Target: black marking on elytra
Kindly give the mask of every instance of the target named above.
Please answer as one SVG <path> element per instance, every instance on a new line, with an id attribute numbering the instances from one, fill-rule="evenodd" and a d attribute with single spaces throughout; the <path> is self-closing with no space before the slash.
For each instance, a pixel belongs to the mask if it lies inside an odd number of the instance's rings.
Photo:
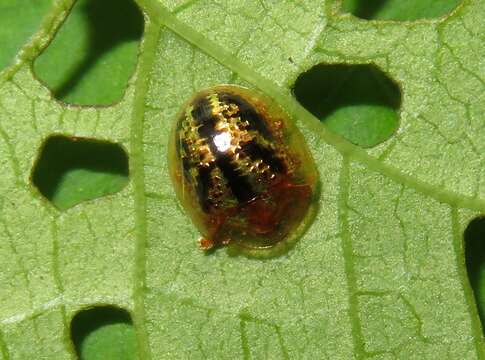
<path id="1" fill-rule="evenodd" d="M 212 106 L 208 98 L 204 96 L 197 99 L 193 104 L 193 108 L 191 113 L 196 124 L 200 125 L 201 124 L 207 119 L 213 117 L 212 112 Z"/>
<path id="2" fill-rule="evenodd" d="M 200 99 L 194 104 L 194 108 L 192 112 L 194 119 L 198 126 L 198 133 L 201 139 L 205 139 L 213 156 L 217 158 L 219 152 L 213 141 L 214 136 L 218 133 L 215 129 L 216 124 L 218 119 L 213 115 L 212 111 L 212 107 L 208 99 L 204 97 Z"/>
<path id="3" fill-rule="evenodd" d="M 186 141 L 179 138 L 176 142 L 176 152 L 178 157 L 182 159 L 182 165 L 185 178 L 189 181 L 191 181 L 190 176 L 190 172 L 191 164 L 189 158 L 190 150 L 188 145 Z M 182 155 L 182 150 L 184 151 L 184 155 Z"/>
<path id="4" fill-rule="evenodd" d="M 241 203 L 247 202 L 254 199 L 256 195 L 247 177 L 237 170 L 230 155 L 220 154 L 215 161 L 217 165 L 221 170 L 228 183 L 229 186 L 236 199 Z"/>
<path id="5" fill-rule="evenodd" d="M 175 145 L 176 153 L 179 158 L 181 154 L 181 142 L 183 142 L 183 141 L 178 135 L 176 138 Z M 179 134 L 180 133 L 178 129 L 176 133 L 177 134 Z"/>
<path id="6" fill-rule="evenodd" d="M 228 104 L 232 103 L 236 104 L 239 108 L 239 115 L 242 121 L 248 121 L 250 130 L 253 130 L 259 133 L 266 139 L 270 141 L 274 140 L 271 132 L 266 125 L 264 120 L 255 110 L 253 106 L 241 97 L 237 95 L 223 92 L 218 94 L 219 100 L 223 103 Z"/>
<path id="7" fill-rule="evenodd" d="M 180 135 L 184 133 L 183 128 L 183 120 L 182 118 L 177 121 L 177 122 L 175 134 L 176 134 L 176 142 L 175 140 L 176 152 L 177 156 L 181 156 L 181 150 L 182 144 L 183 142 L 186 146 L 186 141 Z M 188 151 L 188 148 L 184 147 L 187 155 Z"/>
<path id="8" fill-rule="evenodd" d="M 252 200 L 256 195 L 254 192 L 247 176 L 237 169 L 237 164 L 232 161 L 232 156 L 219 151 L 214 143 L 213 138 L 218 132 L 214 129 L 218 119 L 212 114 L 212 107 L 208 99 L 205 97 L 195 101 L 192 115 L 199 126 L 198 131 L 200 137 L 206 140 L 210 150 L 215 158 L 215 164 L 219 167 L 225 178 L 231 191 L 239 202 L 246 202 Z M 211 185 L 210 174 L 204 169 L 199 169 L 198 184 L 198 188 L 197 192 L 201 205 L 206 212 L 210 206 L 208 199 L 208 190 Z"/>
<path id="9" fill-rule="evenodd" d="M 202 97 L 195 102 L 193 107 L 192 114 L 196 124 L 199 126 L 198 129 L 199 136 L 202 138 L 206 138 L 210 142 L 211 138 L 215 135 L 215 127 L 217 119 L 212 112 L 212 106 L 209 101 L 206 97 Z"/>
<path id="10" fill-rule="evenodd" d="M 185 154 L 189 154 L 190 152 L 190 150 L 186 140 L 180 140 L 176 143 L 179 145 L 179 152 L 180 150 L 180 144 L 181 144 L 183 151 L 184 149 Z"/>
<path id="11" fill-rule="evenodd" d="M 283 161 L 278 157 L 273 149 L 267 148 L 253 140 L 247 143 L 242 146 L 242 151 L 248 155 L 253 161 L 259 159 L 269 166 L 272 172 L 276 173 L 280 173 L 284 174 L 287 170 L 285 165 Z"/>
<path id="12" fill-rule="evenodd" d="M 182 163 L 184 175 L 185 179 L 186 179 L 190 182 L 192 182 L 191 176 L 190 174 L 191 164 L 187 157 L 183 157 L 182 159 Z"/>
<path id="13" fill-rule="evenodd" d="M 209 210 L 210 204 L 208 196 L 209 194 L 209 190 L 212 184 L 211 178 L 211 174 L 213 167 L 205 167 L 199 166 L 198 169 L 197 181 L 196 188 L 198 200 L 200 205 L 203 210 L 207 212 Z"/>

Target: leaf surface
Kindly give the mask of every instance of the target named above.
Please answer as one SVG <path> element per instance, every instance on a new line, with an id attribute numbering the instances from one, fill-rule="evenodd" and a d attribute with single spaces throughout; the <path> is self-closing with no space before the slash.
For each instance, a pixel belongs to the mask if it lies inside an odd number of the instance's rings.
<path id="1" fill-rule="evenodd" d="M 485 4 L 478 0 L 467 0 L 448 18 L 414 22 L 368 22 L 340 14 L 334 3 L 310 1 L 160 1 L 138 0 L 147 20 L 137 68 L 121 102 L 107 107 L 76 107 L 57 102 L 32 73 L 32 63 L 45 48 L 68 13 L 72 1 L 58 0 L 33 40 L 22 49 L 15 64 L 0 74 L 0 158 L 2 165 L 0 215 L 0 305 L 0 355 L 5 359 L 74 358 L 68 326 L 75 313 L 88 306 L 114 304 L 132 313 L 141 359 L 196 358 L 443 359 L 485 359 L 481 328 L 464 263 L 463 233 L 469 220 L 485 211 L 485 179 L 483 171 L 485 149 L 483 16 Z M 196 247 L 198 233 L 178 204 L 169 180 L 166 154 L 169 131 L 183 103 L 199 89 L 222 83 L 234 83 L 257 88 L 273 98 L 290 114 L 308 142 L 319 171 L 321 188 L 317 216 L 295 247 L 285 256 L 265 260 L 229 256 L 223 249 L 207 256 Z M 331 132 L 294 99 L 290 89 L 300 73 L 319 63 L 375 64 L 400 85 L 402 96 L 399 129 L 388 141 L 370 149 L 361 149 Z M 45 139 L 55 133 L 115 142 L 128 149 L 131 182 L 116 194 L 81 203 L 63 212 L 57 210 L 37 192 L 29 180 L 34 162 Z"/>
<path id="2" fill-rule="evenodd" d="M 0 70 L 2 70 L 11 63 L 23 44 L 25 44 L 38 28 L 43 17 L 48 11 L 52 2 L 51 0 L 25 1 L 0 0 L 1 25 L 0 30 L 1 47 L 0 58 Z M 17 15 L 22 13 L 22 17 Z"/>

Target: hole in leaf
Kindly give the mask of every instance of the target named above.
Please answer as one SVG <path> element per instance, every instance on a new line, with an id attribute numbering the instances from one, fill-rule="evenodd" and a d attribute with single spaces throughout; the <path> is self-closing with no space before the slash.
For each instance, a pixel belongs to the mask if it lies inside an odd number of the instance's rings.
<path id="1" fill-rule="evenodd" d="M 467 270 L 469 281 L 474 293 L 478 311 L 482 324 L 485 324 L 485 217 L 479 217 L 470 222 L 470 223 L 467 227 L 464 234 Z"/>
<path id="2" fill-rule="evenodd" d="M 9 0 L 7 1 L 0 1 L 0 42 L 1 46 L 0 57 L 0 71 L 4 69 L 8 64 L 12 62 L 19 50 L 38 29 L 44 16 L 52 5 L 52 0 L 38 0 L 34 1 L 16 0 Z"/>
<path id="3" fill-rule="evenodd" d="M 342 6 L 342 10 L 360 18 L 369 20 L 373 19 L 384 20 L 411 21 L 421 19 L 426 19 L 437 18 L 448 14 L 460 4 L 463 0 L 343 0 Z"/>
<path id="4" fill-rule="evenodd" d="M 56 98 L 69 103 L 84 105 L 104 105 L 111 104 L 121 99 L 129 79 L 136 67 L 138 47 L 143 31 L 143 16 L 133 0 L 78 0 L 71 13 L 48 48 L 36 59 L 34 66 L 35 73 L 52 91 Z"/>
<path id="5" fill-rule="evenodd" d="M 104 360 L 108 359 L 125 360 L 137 359 L 137 348 L 135 332 L 130 315 L 127 311 L 111 306 L 101 306 L 85 310 L 76 314 L 71 323 L 71 337 L 77 354 L 80 360 Z"/>
<path id="6" fill-rule="evenodd" d="M 372 147 L 387 140 L 397 130 L 399 123 L 398 111 L 401 103 L 401 92 L 397 85 L 374 65 L 325 65 L 321 64 L 314 67 L 299 76 L 293 87 L 294 96 L 303 106 L 324 123 L 332 131 L 339 134 L 355 144 L 365 147 Z"/>
<path id="7" fill-rule="evenodd" d="M 32 178 L 33 183 L 43 195 L 62 211 L 83 201 L 92 199 L 120 191 L 128 183 L 128 157 L 122 147 L 114 143 L 102 142 L 90 139 L 76 138 L 71 138 L 63 136 L 52 136 L 46 140 L 33 171 Z"/>

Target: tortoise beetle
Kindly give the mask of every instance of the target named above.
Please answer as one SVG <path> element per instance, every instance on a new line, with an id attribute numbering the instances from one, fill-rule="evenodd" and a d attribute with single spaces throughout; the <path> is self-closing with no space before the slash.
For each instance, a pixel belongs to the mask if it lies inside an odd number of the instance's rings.
<path id="1" fill-rule="evenodd" d="M 282 243 L 300 224 L 307 214 L 313 202 L 317 174 L 312 157 L 300 132 L 289 120 L 287 115 L 268 98 L 255 91 L 232 85 L 220 85 L 199 92 L 188 101 L 178 117 L 170 138 L 168 158 L 171 178 L 178 198 L 203 237 L 200 241 L 201 248 L 205 250 L 230 244 L 247 249 L 267 249 Z"/>

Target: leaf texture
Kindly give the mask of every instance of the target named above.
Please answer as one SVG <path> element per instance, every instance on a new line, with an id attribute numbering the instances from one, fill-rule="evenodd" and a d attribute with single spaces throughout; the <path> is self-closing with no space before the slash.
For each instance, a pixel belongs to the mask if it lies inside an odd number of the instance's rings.
<path id="1" fill-rule="evenodd" d="M 141 359 L 187 358 L 302 359 L 485 359 L 482 330 L 465 270 L 462 235 L 469 220 L 485 211 L 485 163 L 483 17 L 485 6 L 480 0 L 466 0 L 447 18 L 412 22 L 366 21 L 338 13 L 334 2 L 286 1 L 138 0 L 147 20 L 136 71 L 121 102 L 107 107 L 76 107 L 57 102 L 32 73 L 32 63 L 53 37 L 73 3 L 69 0 L 58 0 L 36 36 L 20 52 L 14 64 L 0 74 L 0 162 L 2 166 L 0 212 L 0 359 L 72 359 L 74 354 L 69 336 L 69 322 L 78 310 L 98 304 L 113 304 L 132 312 Z M 207 256 L 195 246 L 198 234 L 177 202 L 168 176 L 167 155 L 168 134 L 183 103 L 197 90 L 221 83 L 234 83 L 260 89 L 287 110 L 307 140 L 319 171 L 321 188 L 317 215 L 305 235 L 286 256 L 266 260 L 232 257 L 222 250 Z M 291 86 L 300 73 L 319 63 L 338 64 L 375 64 L 399 84 L 403 95 L 398 133 L 382 144 L 366 151 L 330 132 L 291 96 Z M 53 133 L 117 142 L 129 151 L 131 183 L 119 193 L 82 203 L 61 213 L 42 197 L 31 184 L 30 175 L 42 143 Z"/>

